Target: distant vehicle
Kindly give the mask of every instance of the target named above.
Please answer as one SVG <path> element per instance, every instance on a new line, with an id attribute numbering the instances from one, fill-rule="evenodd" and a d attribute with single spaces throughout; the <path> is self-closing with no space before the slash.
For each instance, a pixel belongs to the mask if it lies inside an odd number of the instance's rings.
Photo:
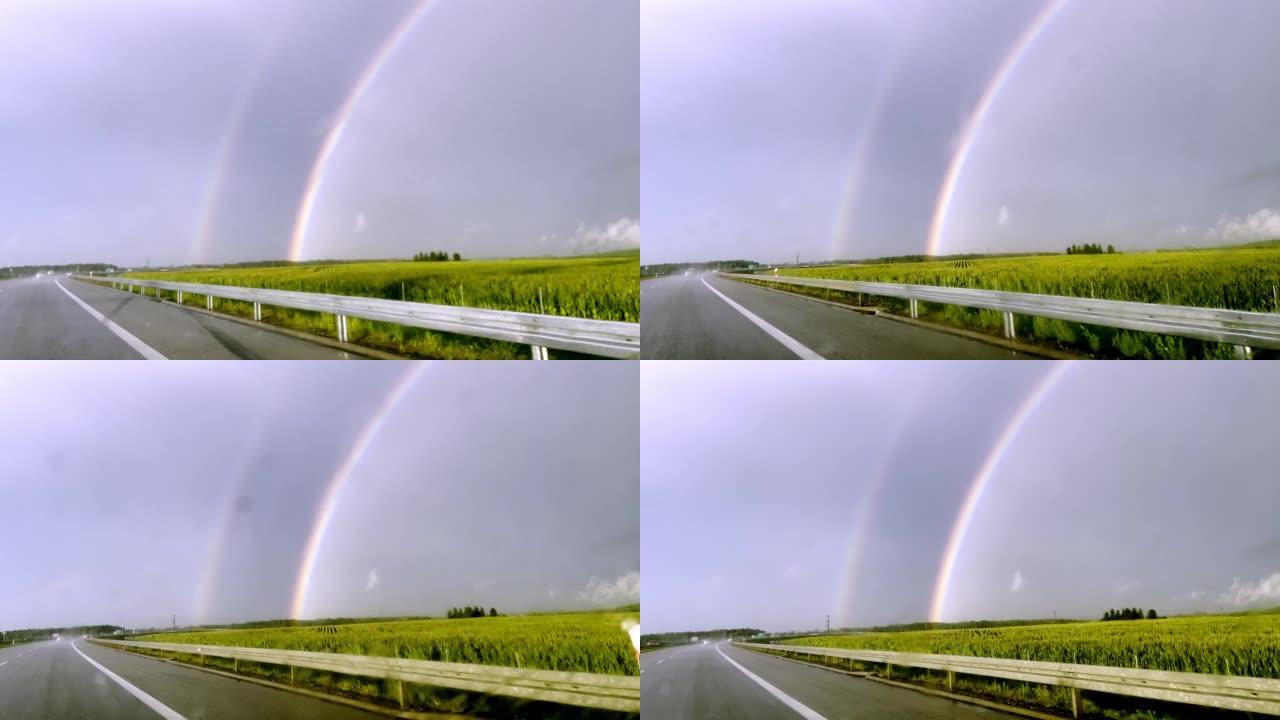
<path id="1" fill-rule="evenodd" d="M 684 276 L 688 276 L 690 275 L 690 271 L 689 270 L 685 270 L 687 271 L 684 271 Z"/>

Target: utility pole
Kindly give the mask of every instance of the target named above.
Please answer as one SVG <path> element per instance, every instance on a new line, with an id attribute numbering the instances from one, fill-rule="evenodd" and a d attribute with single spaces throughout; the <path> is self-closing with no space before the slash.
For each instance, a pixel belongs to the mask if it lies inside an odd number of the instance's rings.
<path id="1" fill-rule="evenodd" d="M 795 263 L 798 267 L 799 263 L 799 251 L 796 252 L 796 258 Z"/>
<path id="2" fill-rule="evenodd" d="M 176 614 L 175 612 L 172 616 L 172 622 L 173 630 L 176 631 Z"/>
<path id="3" fill-rule="evenodd" d="M 829 613 L 826 617 L 826 630 L 829 635 L 830 632 L 830 617 Z"/>

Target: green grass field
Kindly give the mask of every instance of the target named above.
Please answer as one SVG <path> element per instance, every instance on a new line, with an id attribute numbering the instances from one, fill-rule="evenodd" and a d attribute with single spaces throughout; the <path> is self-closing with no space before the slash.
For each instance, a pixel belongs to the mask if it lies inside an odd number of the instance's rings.
<path id="1" fill-rule="evenodd" d="M 128 273 L 128 277 L 326 293 L 617 321 L 639 322 L 639 251 L 582 257 L 440 262 L 384 261 Z M 465 359 L 478 358 L 528 358 L 530 349 L 525 346 L 353 319 L 347 325 L 352 342 L 412 357 Z M 332 316 L 264 306 L 263 321 L 332 338 L 337 334 Z M 218 300 L 217 310 L 251 318 L 251 304 Z M 203 296 L 186 296 L 184 303 L 203 307 Z"/>
<path id="2" fill-rule="evenodd" d="M 1218 674 L 1241 675 L 1266 678 L 1280 678 L 1280 614 L 1205 616 L 1151 620 L 1092 622 L 963 630 L 933 630 L 810 637 L 783 641 L 788 644 L 963 655 Z"/>
<path id="3" fill-rule="evenodd" d="M 1090 255 L 1052 255 L 784 269 L 783 274 L 802 276 L 948 286 L 1265 312 L 1280 312 L 1280 248 L 1273 245 L 1224 249 Z M 1159 358 L 1226 358 L 1235 355 L 1230 346 L 1019 315 L 1016 320 L 1018 337 L 1100 357 Z M 1003 325 L 999 312 L 921 303 L 922 318 L 999 335 Z M 884 298 L 879 303 L 899 312 L 907 303 Z"/>
<path id="4" fill-rule="evenodd" d="M 1269 678 L 1280 679 L 1280 614 L 1243 614 L 1126 621 L 1092 622 L 971 629 L 922 630 L 805 637 L 785 640 L 782 644 L 960 655 Z M 957 690 L 1028 707 L 1046 708 L 1069 714 L 1070 696 L 1063 688 L 967 676 L 957 681 Z M 1127 719 L 1183 717 L 1182 707 L 1163 707 L 1154 712 L 1144 708 L 1142 702 L 1086 694 L 1087 709 L 1102 716 Z M 940 674 L 899 668 L 893 677 L 939 687 L 944 684 Z"/>
<path id="5" fill-rule="evenodd" d="M 608 612 L 514 616 L 467 619 L 435 619 L 258 629 L 213 630 L 196 632 L 163 633 L 135 638 L 145 641 L 301 650 L 555 670 L 638 676 L 639 669 L 630 640 L 620 625 L 626 619 L 638 620 L 639 612 Z"/>

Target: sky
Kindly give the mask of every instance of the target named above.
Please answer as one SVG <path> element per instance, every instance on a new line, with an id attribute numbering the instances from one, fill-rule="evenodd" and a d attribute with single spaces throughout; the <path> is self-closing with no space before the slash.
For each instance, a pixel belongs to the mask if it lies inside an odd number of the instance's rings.
<path id="1" fill-rule="evenodd" d="M 832 628 L 937 620 L 1100 618 L 1106 609 L 1141 606 L 1165 614 L 1230 611 L 1280 605 L 1280 532 L 1273 512 L 1280 502 L 1270 447 L 1280 412 L 1273 399 L 1280 388 L 1280 376 L 1264 365 L 984 363 L 667 363 L 646 363 L 641 377 L 641 561 L 645 569 L 644 620 L 646 633 L 736 627 L 781 631 Z M 958 522 L 976 480 L 982 480 L 966 522 Z"/>
<path id="2" fill-rule="evenodd" d="M 1280 67 L 1280 47 L 1267 39 L 1280 18 L 1280 5 L 1264 0 L 1189 3 L 990 0 L 817 0 L 797 5 L 765 2 L 652 0 L 641 5 L 641 139 L 644 149 L 641 185 L 647 234 L 641 256 L 646 263 L 731 259 L 824 261 L 926 253 L 1056 251 L 1076 243 L 1114 244 L 1120 251 L 1229 244 L 1280 237 L 1280 154 L 1269 119 L 1280 113 L 1280 85 L 1262 81 Z"/>
<path id="3" fill-rule="evenodd" d="M 277 259 L 407 257 L 421 250 L 445 250 L 471 257 L 562 255 L 635 247 L 639 243 L 638 12 L 636 4 L 554 0 L 533 5 L 495 0 L 395 0 L 377 3 L 317 3 L 298 0 L 265 3 L 177 0 L 124 4 L 102 0 L 43 0 L 6 3 L 0 10 L 0 149 L 6 180 L 0 199 L 0 266 L 81 262 L 158 265 Z"/>
<path id="4" fill-rule="evenodd" d="M 635 364 L 573 363 L 524 368 L 498 363 L 320 363 L 124 365 L 68 362 L 13 364 L 0 376 L 0 457 L 0 544 L 9 549 L 0 558 L 0 629 L 112 624 L 135 628 L 194 624 L 291 617 L 442 615 L 449 606 L 480 605 L 506 612 L 614 607 L 639 601 L 638 429 L 638 369 Z M 319 537 L 301 603 L 298 591 L 311 537 Z M 324 500 L 335 479 L 341 479 L 331 505 Z"/>

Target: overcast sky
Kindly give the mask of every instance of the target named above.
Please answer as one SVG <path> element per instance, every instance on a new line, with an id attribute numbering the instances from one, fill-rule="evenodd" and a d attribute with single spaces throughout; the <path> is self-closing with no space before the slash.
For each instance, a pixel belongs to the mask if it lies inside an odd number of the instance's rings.
<path id="1" fill-rule="evenodd" d="M 828 613 L 833 627 L 920 621 L 928 619 L 947 541 L 969 486 L 1017 411 L 1041 386 L 1046 388 L 995 465 L 958 550 L 940 620 L 1070 617 L 1096 618 L 1109 608 L 1140 606 L 1171 614 L 1280 605 L 1280 530 L 1274 518 L 1280 499 L 1271 446 L 1279 415 L 1280 376 L 1265 366 L 1162 364 L 1074 364 L 1046 383 L 1055 366 L 1047 363 L 788 363 L 646 363 L 642 373 L 642 551 L 646 632 L 751 626 L 773 631 L 822 628 Z"/>
<path id="2" fill-rule="evenodd" d="M 6 3 L 0 28 L 0 157 L 4 158 L 5 191 L 0 196 L 0 265 L 93 261 L 139 265 L 285 258 L 300 224 L 297 258 L 406 257 L 422 249 L 447 249 L 471 257 L 581 253 L 639 244 L 638 15 L 637 3 L 552 0 L 532 4 L 485 0 L 395 0 L 381 3 L 284 1 L 266 3 L 178 0 L 126 4 L 93 0 Z M 301 211 L 311 176 L 319 180 L 309 214 Z"/>
<path id="3" fill-rule="evenodd" d="M 638 431 L 638 369 L 636 364 L 556 364 L 525 370 L 510 364 L 463 363 L 303 364 L 240 364 L 225 363 L 134 366 L 103 363 L 14 364 L 0 375 L 0 519 L 0 573 L 6 589 L 0 596 L 0 629 L 106 623 L 135 627 L 167 625 L 173 612 L 179 624 L 288 617 L 304 550 L 328 483 L 395 388 L 407 383 L 349 475 L 319 549 L 304 612 L 305 617 L 441 614 L 450 606 L 476 604 L 509 612 L 618 606 L 639 600 Z"/>
<path id="4" fill-rule="evenodd" d="M 641 124 L 646 262 L 745 258 L 761 260 L 859 258 L 926 252 L 939 198 L 951 197 L 933 248 L 938 253 L 1061 249 L 1077 242 L 1113 243 L 1122 250 L 1216 244 L 1280 237 L 1280 154 L 1271 120 L 1280 110 L 1280 84 L 1262 81 L 1280 69 L 1280 47 L 1269 39 L 1280 18 L 1280 5 L 1269 0 L 1092 2 L 1001 0 L 877 0 L 855 3 L 821 0 L 801 4 L 729 0 L 651 0 L 642 5 Z M 944 178 L 960 154 L 953 193 L 943 193 Z"/>

